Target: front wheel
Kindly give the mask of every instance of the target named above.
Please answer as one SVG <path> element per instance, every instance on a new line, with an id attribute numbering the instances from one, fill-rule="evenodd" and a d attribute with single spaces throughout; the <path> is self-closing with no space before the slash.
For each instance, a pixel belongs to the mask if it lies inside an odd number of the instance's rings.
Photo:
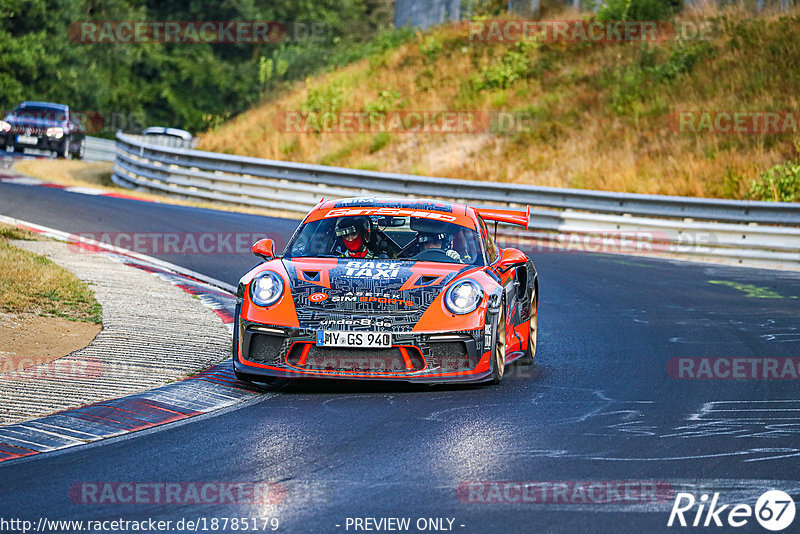
<path id="1" fill-rule="evenodd" d="M 495 345 L 493 350 L 491 383 L 496 385 L 500 383 L 504 375 L 506 355 L 506 330 L 504 304 L 501 306 L 497 320 L 497 325 L 495 331 Z"/>
<path id="2" fill-rule="evenodd" d="M 73 153 L 72 154 L 72 158 L 75 159 L 81 160 L 84 158 L 85 154 L 85 146 L 86 142 L 84 138 L 80 142 L 78 151 Z"/>
<path id="3" fill-rule="evenodd" d="M 529 325 L 529 332 L 528 345 L 524 355 L 520 358 L 519 363 L 522 365 L 529 365 L 533 364 L 536 350 L 538 326 L 538 293 L 531 302 L 531 317 Z"/>
<path id="4" fill-rule="evenodd" d="M 62 159 L 66 159 L 69 155 L 69 144 L 68 140 L 65 140 L 62 144 L 60 148 L 55 152 L 57 158 Z"/>

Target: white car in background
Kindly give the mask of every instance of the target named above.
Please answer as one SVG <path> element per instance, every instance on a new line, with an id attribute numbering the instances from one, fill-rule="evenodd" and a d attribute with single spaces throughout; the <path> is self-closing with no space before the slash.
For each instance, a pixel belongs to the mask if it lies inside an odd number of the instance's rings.
<path id="1" fill-rule="evenodd" d="M 146 137 L 148 142 L 153 142 L 156 144 L 180 148 L 192 148 L 196 145 L 197 141 L 190 132 L 181 129 L 164 127 L 156 126 L 158 127 L 149 127 L 143 130 L 142 135 Z"/>

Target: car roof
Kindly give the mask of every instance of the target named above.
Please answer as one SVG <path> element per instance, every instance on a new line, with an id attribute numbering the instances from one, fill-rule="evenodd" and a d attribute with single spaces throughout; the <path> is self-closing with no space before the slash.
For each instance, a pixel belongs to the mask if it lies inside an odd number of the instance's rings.
<path id="1" fill-rule="evenodd" d="M 416 212 L 428 212 L 432 214 L 430 218 L 454 223 L 476 229 L 476 217 L 474 209 L 464 204 L 442 200 L 422 198 L 416 199 L 385 197 L 354 197 L 323 201 L 307 216 L 305 223 L 333 216 L 362 215 L 395 215 L 399 216 L 410 215 Z"/>
<path id="2" fill-rule="evenodd" d="M 372 197 L 358 197 L 334 199 L 324 201 L 317 208 L 323 210 L 337 208 L 362 207 L 377 207 L 411 209 L 417 209 L 431 211 L 436 211 L 465 214 L 469 207 L 460 203 L 436 199 L 424 198 L 413 199 L 396 197 L 382 197 L 374 196 Z"/>
<path id="3" fill-rule="evenodd" d="M 177 137 L 189 141 L 193 139 L 191 133 L 185 130 L 174 128 L 163 127 L 157 126 L 159 127 L 149 127 L 143 130 L 143 135 L 165 135 Z"/>
<path id="4" fill-rule="evenodd" d="M 18 107 L 34 107 L 32 106 L 51 108 L 55 110 L 67 110 L 68 106 L 67 105 L 49 102 L 37 101 L 25 101 L 20 103 Z"/>

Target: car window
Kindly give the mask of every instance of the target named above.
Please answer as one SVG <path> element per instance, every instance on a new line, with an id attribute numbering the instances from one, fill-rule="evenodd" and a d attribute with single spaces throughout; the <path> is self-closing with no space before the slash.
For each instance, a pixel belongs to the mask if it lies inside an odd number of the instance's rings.
<path id="1" fill-rule="evenodd" d="M 65 110 L 43 106 L 29 105 L 27 106 L 20 106 L 15 110 L 14 115 L 21 118 L 43 119 L 47 120 L 64 121 L 66 117 Z"/>
<path id="2" fill-rule="evenodd" d="M 338 258 L 361 257 L 483 265 L 479 234 L 476 230 L 451 223 L 423 217 L 369 216 L 345 216 L 326 218 L 304 224 L 287 247 L 286 257 L 334 257 Z"/>
<path id="3" fill-rule="evenodd" d="M 481 225 L 483 235 L 485 236 L 484 241 L 484 245 L 487 252 L 488 260 L 490 264 L 495 262 L 498 256 L 498 250 L 493 238 L 483 218 L 478 215 L 479 220 Z"/>

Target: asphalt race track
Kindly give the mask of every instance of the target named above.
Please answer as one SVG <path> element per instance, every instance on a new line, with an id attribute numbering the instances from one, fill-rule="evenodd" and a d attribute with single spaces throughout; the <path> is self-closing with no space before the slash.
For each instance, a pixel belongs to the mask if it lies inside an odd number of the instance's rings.
<path id="1" fill-rule="evenodd" d="M 766 532 L 752 517 L 744 528 L 666 527 L 676 492 L 696 495 L 719 493 L 719 503 L 753 505 L 764 491 L 777 488 L 797 497 L 800 490 L 800 392 L 795 375 L 781 380 L 673 378 L 676 358 L 783 358 L 800 356 L 800 273 L 724 267 L 631 256 L 552 252 L 533 255 L 540 274 L 540 330 L 536 366 L 512 367 L 499 387 L 436 387 L 346 382 L 278 383 L 273 394 L 231 409 L 121 438 L 0 464 L 0 513 L 2 517 L 99 520 L 127 519 L 280 518 L 279 532 L 355 532 L 353 518 L 410 518 L 413 533 L 420 518 L 445 518 L 441 526 L 460 532 Z M 296 225 L 293 221 L 85 195 L 0 182 L 0 213 L 69 232 L 270 232 L 284 242 Z M 274 482 L 282 489 L 277 504 L 76 504 L 69 488 L 86 482 Z M 543 488 L 615 481 L 660 488 L 653 499 L 601 502 L 548 493 L 536 502 L 515 502 L 517 485 L 477 484 L 491 481 L 541 482 Z M 232 284 L 257 261 L 249 254 L 158 255 L 159 257 Z M 788 531 L 798 532 L 799 517 Z"/>

